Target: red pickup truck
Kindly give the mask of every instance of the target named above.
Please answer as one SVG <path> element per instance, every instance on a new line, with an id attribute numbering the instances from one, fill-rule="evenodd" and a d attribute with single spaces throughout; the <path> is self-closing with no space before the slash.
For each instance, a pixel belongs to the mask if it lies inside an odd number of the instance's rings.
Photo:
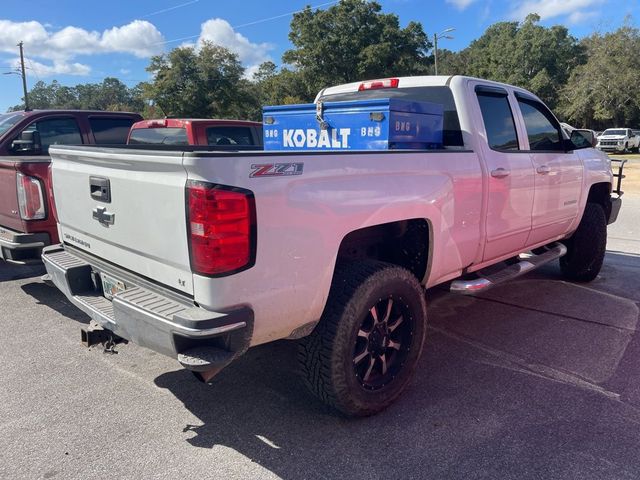
<path id="1" fill-rule="evenodd" d="M 254 147 L 261 147 L 263 143 L 262 138 L 262 123 L 239 120 L 213 119 L 186 119 L 166 118 L 140 121 L 134 124 L 131 129 L 127 143 L 141 145 L 220 145 Z"/>
<path id="2" fill-rule="evenodd" d="M 131 125 L 143 118 L 137 113 L 66 110 L 35 110 L 12 112 L 0 116 L 0 258 L 10 262 L 23 264 L 39 262 L 42 248 L 47 245 L 59 242 L 56 223 L 53 213 L 55 209 L 49 177 L 50 159 L 48 155 L 49 146 L 61 144 L 125 144 Z"/>

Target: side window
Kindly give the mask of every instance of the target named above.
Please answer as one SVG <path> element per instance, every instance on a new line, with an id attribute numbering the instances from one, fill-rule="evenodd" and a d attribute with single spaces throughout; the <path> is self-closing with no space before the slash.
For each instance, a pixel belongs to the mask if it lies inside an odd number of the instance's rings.
<path id="1" fill-rule="evenodd" d="M 538 102 L 520 98 L 519 97 L 518 102 L 525 124 L 530 147 L 531 151 L 565 151 L 563 140 L 559 127 L 549 110 L 543 105 Z"/>
<path id="2" fill-rule="evenodd" d="M 103 117 L 89 117 L 89 123 L 97 144 L 125 144 L 131 126 L 135 121 L 131 118 Z"/>
<path id="3" fill-rule="evenodd" d="M 37 131 L 39 135 L 41 144 L 41 150 L 42 154 L 48 154 L 49 147 L 52 145 L 75 145 L 83 143 L 79 127 L 75 119 L 71 118 L 51 118 L 37 121 L 26 127 L 24 131 Z"/>
<path id="4" fill-rule="evenodd" d="M 489 144 L 492 149 L 500 151 L 515 151 L 519 150 L 518 139 L 513 115 L 506 95 L 486 92 L 478 91 L 477 96 L 481 110 Z"/>

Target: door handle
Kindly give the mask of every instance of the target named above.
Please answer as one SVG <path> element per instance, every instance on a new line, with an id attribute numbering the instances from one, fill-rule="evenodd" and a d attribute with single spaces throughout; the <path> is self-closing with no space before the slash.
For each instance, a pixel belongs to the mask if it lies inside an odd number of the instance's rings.
<path id="1" fill-rule="evenodd" d="M 537 166 L 536 172 L 539 174 L 544 175 L 549 174 L 551 170 L 549 166 L 545 165 L 543 165 L 538 167 Z"/>
<path id="2" fill-rule="evenodd" d="M 506 177 L 510 175 L 510 171 L 504 168 L 500 167 L 491 171 L 491 176 L 495 178 L 502 178 Z"/>

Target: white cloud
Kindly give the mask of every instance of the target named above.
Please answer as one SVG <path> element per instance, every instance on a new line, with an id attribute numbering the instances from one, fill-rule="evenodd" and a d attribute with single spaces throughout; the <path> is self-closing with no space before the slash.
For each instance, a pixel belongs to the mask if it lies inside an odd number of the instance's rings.
<path id="1" fill-rule="evenodd" d="M 73 56 L 115 52 L 131 54 L 141 58 L 147 57 L 161 52 L 164 38 L 154 25 L 147 21 L 136 20 L 121 27 L 114 27 L 103 32 L 91 31 L 72 26 L 68 26 L 55 32 L 51 32 L 43 25 L 36 21 L 24 22 L 15 22 L 8 20 L 0 20 L 0 51 L 15 53 L 17 43 L 22 40 L 29 54 L 43 58 L 69 58 Z"/>
<path id="2" fill-rule="evenodd" d="M 105 31 L 102 35 L 101 46 L 107 51 L 130 53 L 140 58 L 144 58 L 159 53 L 163 50 L 161 43 L 165 40 L 162 35 L 153 24 L 147 21 L 136 20 L 121 27 L 115 27 Z"/>
<path id="3" fill-rule="evenodd" d="M 459 10 L 464 10 L 470 6 L 475 0 L 446 0 L 446 3 L 451 4 L 456 8 Z"/>
<path id="4" fill-rule="evenodd" d="M 0 20 L 0 52 L 16 55 L 16 43 L 23 41 L 26 57 L 50 60 L 51 65 L 35 62 L 39 66 L 32 69 L 41 77 L 55 74 L 86 75 L 90 72 L 90 66 L 73 62 L 76 56 L 110 53 L 124 53 L 143 58 L 162 52 L 164 38 L 154 25 L 147 21 L 136 20 L 120 27 L 114 27 L 103 32 L 91 31 L 72 26 L 68 26 L 54 32 L 47 26 L 36 21 L 22 22 L 15 22 L 8 20 Z"/>
<path id="5" fill-rule="evenodd" d="M 58 74 L 85 76 L 91 73 L 91 67 L 80 63 L 70 63 L 62 61 L 54 60 L 52 64 L 48 65 L 32 60 L 27 57 L 26 59 L 27 76 L 33 75 L 37 78 L 42 77 L 46 77 Z M 17 70 L 20 66 L 20 59 L 17 57 L 6 62 Z"/>
<path id="6" fill-rule="evenodd" d="M 526 1 L 517 3 L 512 9 L 509 15 L 510 18 L 516 20 L 523 20 L 529 13 L 537 13 L 543 20 L 561 16 L 568 16 L 571 23 L 579 23 L 587 20 L 598 14 L 592 10 L 604 1 L 602 0 L 528 0 Z"/>
<path id="7" fill-rule="evenodd" d="M 572 25 L 583 24 L 595 19 L 600 18 L 601 15 L 599 11 L 595 11 L 585 12 L 577 11 L 570 14 L 568 18 L 568 23 Z"/>
<path id="8" fill-rule="evenodd" d="M 251 43 L 248 38 L 239 33 L 235 32 L 232 26 L 225 20 L 218 18 L 214 18 L 204 22 L 201 26 L 201 32 L 196 45 L 200 46 L 205 40 L 224 47 L 237 54 L 241 62 L 247 67 L 247 71 L 253 71 L 261 63 L 270 59 L 268 52 L 273 49 L 273 46 L 267 43 Z"/>

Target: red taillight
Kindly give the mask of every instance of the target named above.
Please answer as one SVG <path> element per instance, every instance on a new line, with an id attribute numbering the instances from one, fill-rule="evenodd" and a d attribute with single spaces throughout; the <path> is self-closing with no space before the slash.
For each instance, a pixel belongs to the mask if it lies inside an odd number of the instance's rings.
<path id="1" fill-rule="evenodd" d="M 44 202 L 42 185 L 39 179 L 34 177 L 28 176 L 18 172 L 17 175 L 17 192 L 20 215 L 23 220 L 39 220 L 46 218 L 46 212 Z"/>
<path id="2" fill-rule="evenodd" d="M 384 79 L 368 81 L 361 83 L 358 89 L 359 91 L 389 88 L 397 88 L 399 84 L 399 78 L 390 78 L 388 79 Z"/>
<path id="3" fill-rule="evenodd" d="M 53 219 L 58 222 L 57 212 L 53 192 L 53 183 L 52 166 L 53 165 L 49 164 L 47 172 L 48 180 L 47 185 L 48 183 L 47 199 L 48 197 Z"/>
<path id="4" fill-rule="evenodd" d="M 221 186 L 203 182 L 189 181 L 187 185 L 188 229 L 191 245 L 191 268 L 196 273 L 213 276 L 233 273 L 251 267 L 255 260 L 255 201 L 252 193 L 246 190 Z"/>

